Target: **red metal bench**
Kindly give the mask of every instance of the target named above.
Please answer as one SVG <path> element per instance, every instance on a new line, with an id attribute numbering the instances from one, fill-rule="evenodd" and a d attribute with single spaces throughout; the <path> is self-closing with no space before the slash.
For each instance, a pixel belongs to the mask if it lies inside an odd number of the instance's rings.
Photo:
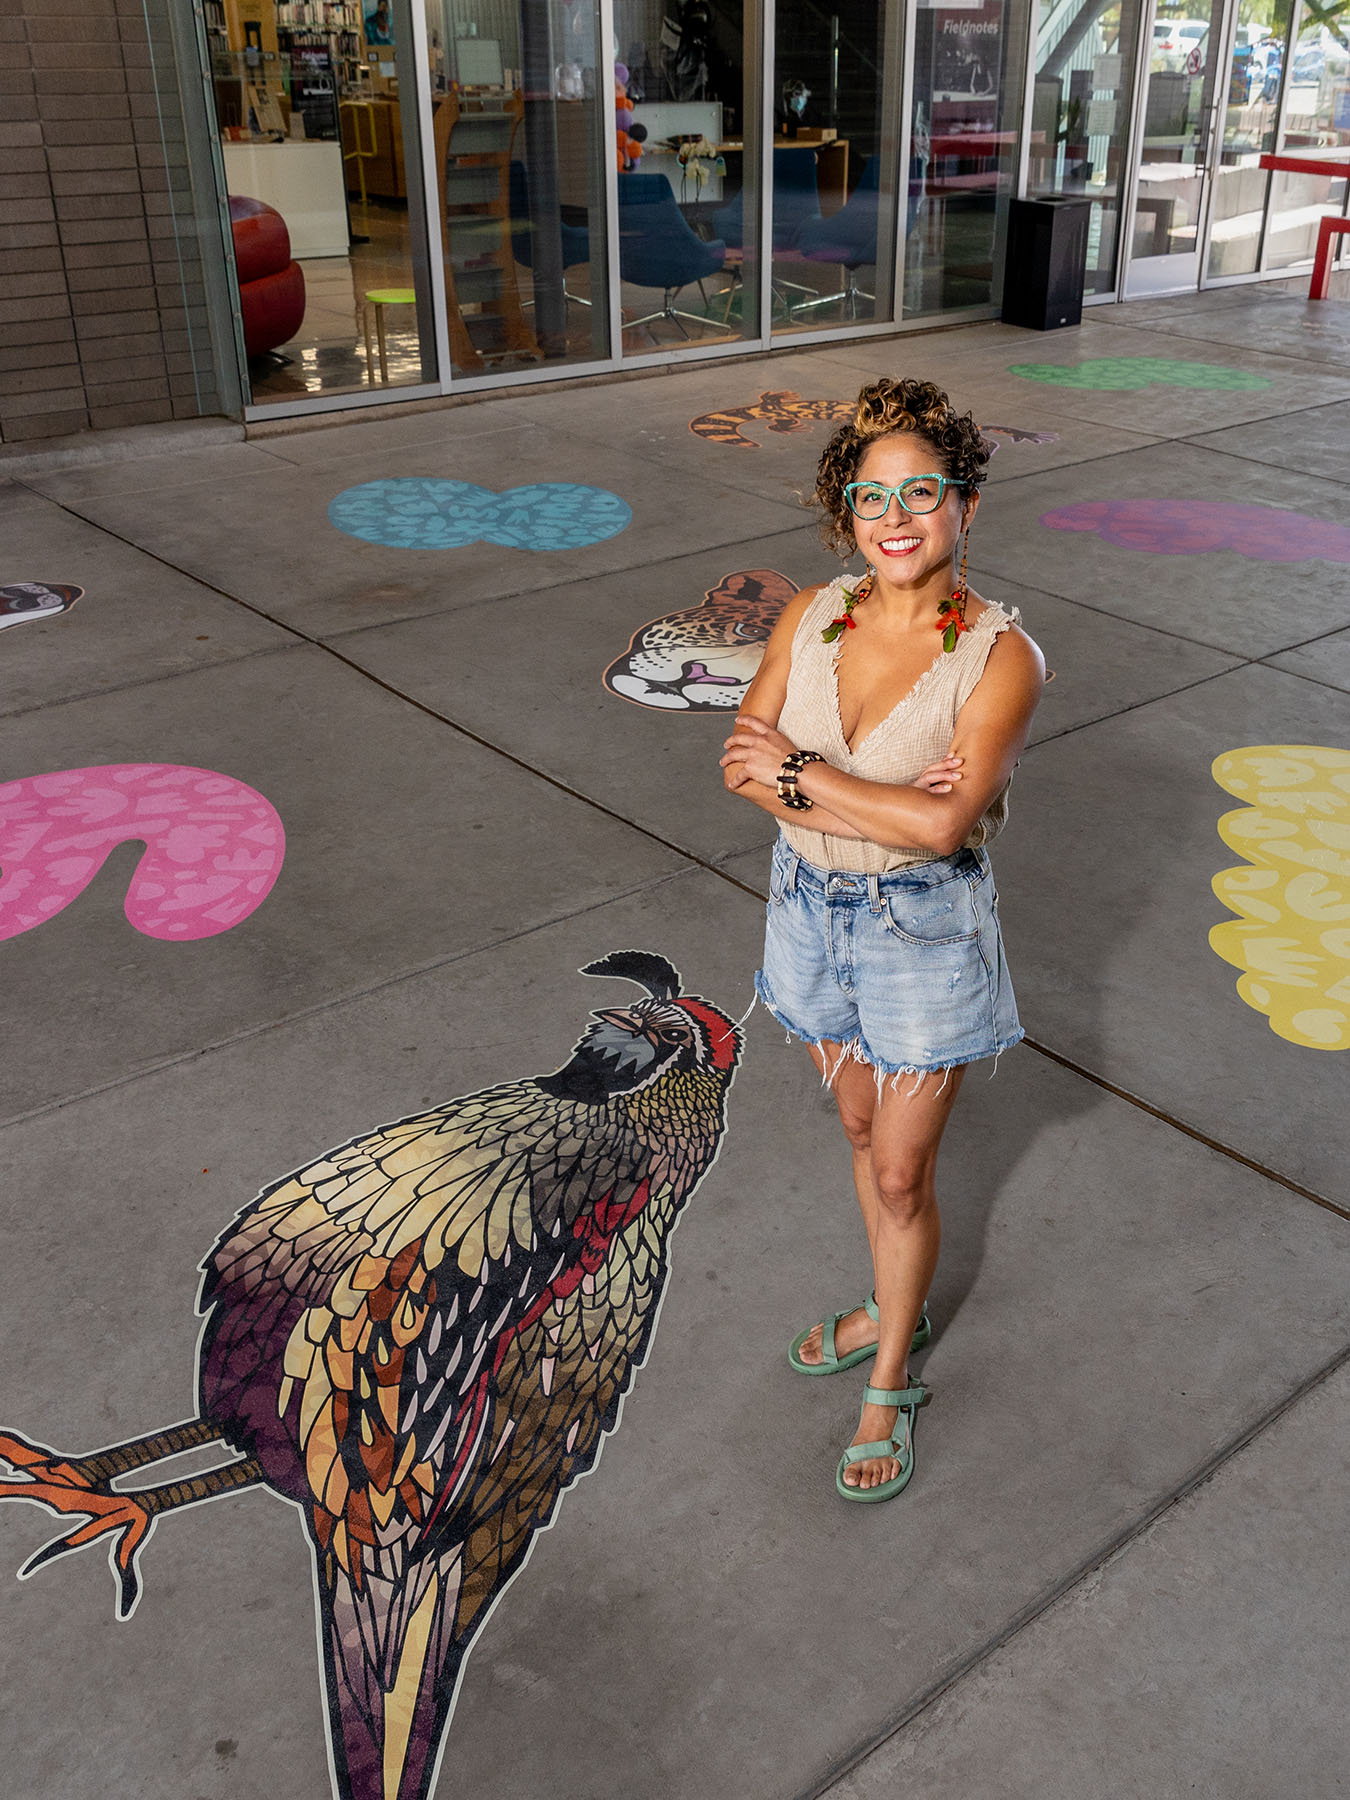
<path id="1" fill-rule="evenodd" d="M 1339 234 L 1350 230 L 1350 217 L 1328 213 L 1320 220 L 1314 265 L 1309 292 L 1309 300 L 1325 300 L 1328 296 L 1332 261 L 1334 257 L 1334 241 Z M 1350 179 L 1350 160 L 1308 159 L 1291 156 L 1263 154 L 1258 161 L 1261 169 L 1307 175 L 1319 175 L 1336 179 Z"/>

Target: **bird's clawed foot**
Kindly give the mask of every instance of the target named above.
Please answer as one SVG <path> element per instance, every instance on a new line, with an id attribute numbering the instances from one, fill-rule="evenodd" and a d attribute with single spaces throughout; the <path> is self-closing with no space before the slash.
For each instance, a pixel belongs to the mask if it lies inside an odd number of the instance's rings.
<path id="1" fill-rule="evenodd" d="M 60 1515 L 83 1515 L 86 1520 L 41 1548 L 19 1571 L 20 1580 L 28 1577 L 50 1561 L 113 1533 L 109 1559 L 118 1587 L 118 1617 L 126 1619 L 133 1610 L 140 1591 L 135 1558 L 152 1525 L 153 1513 L 133 1495 L 113 1492 L 110 1481 L 94 1478 L 79 1459 L 64 1459 L 52 1451 L 13 1434 L 0 1432 L 0 1500 L 12 1498 L 30 1501 Z"/>

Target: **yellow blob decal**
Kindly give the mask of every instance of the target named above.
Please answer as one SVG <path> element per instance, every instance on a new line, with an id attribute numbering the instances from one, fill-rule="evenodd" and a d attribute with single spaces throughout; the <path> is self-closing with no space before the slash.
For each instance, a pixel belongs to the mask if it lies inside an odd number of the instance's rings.
<path id="1" fill-rule="evenodd" d="M 1220 818 L 1218 830 L 1225 843 L 1246 860 L 1245 866 L 1224 870 L 1213 879 L 1214 893 L 1239 919 L 1214 926 L 1208 940 L 1217 954 L 1244 972 L 1236 985 L 1242 1000 L 1268 1017 L 1272 1029 L 1286 1040 L 1316 1050 L 1350 1049 L 1350 750 L 1306 745 L 1249 746 L 1220 755 L 1211 766 L 1215 782 L 1245 804 Z"/>

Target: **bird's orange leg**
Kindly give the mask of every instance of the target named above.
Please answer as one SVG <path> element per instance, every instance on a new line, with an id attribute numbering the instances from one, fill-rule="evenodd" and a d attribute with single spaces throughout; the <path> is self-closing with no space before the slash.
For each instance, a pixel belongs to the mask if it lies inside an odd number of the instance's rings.
<path id="1" fill-rule="evenodd" d="M 0 1499 L 24 1499 L 59 1515 L 83 1515 L 86 1520 L 44 1546 L 18 1571 L 22 1580 L 56 1558 L 111 1534 L 110 1562 L 118 1587 L 117 1617 L 129 1618 L 140 1594 L 136 1557 L 159 1514 L 248 1486 L 263 1478 L 259 1465 L 250 1458 L 183 1480 L 127 1493 L 113 1491 L 113 1480 L 145 1465 L 219 1440 L 219 1432 L 197 1420 L 84 1457 L 65 1458 L 16 1434 L 0 1432 L 0 1482 Z"/>

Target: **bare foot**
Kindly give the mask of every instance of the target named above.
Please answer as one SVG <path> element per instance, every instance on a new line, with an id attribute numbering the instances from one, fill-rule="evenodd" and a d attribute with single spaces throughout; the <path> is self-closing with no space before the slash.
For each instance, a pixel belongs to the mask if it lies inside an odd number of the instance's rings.
<path id="1" fill-rule="evenodd" d="M 869 1317 L 865 1307 L 859 1307 L 839 1320 L 835 1330 L 835 1351 L 839 1358 L 865 1346 L 874 1346 L 878 1340 L 878 1324 Z M 797 1354 L 802 1363 L 818 1365 L 824 1361 L 822 1349 L 824 1325 L 820 1323 L 808 1333 Z"/>
<path id="2" fill-rule="evenodd" d="M 895 1479 L 901 1473 L 901 1464 L 894 1456 L 881 1456 L 848 1465 L 844 1468 L 843 1481 L 846 1486 L 869 1489 Z M 869 1402 L 864 1404 L 858 1428 L 851 1445 L 880 1441 L 895 1437 L 899 1407 L 878 1405 Z M 898 1434 L 903 1444 L 904 1436 L 903 1430 Z M 899 1386 L 907 1386 L 907 1380 Z"/>

